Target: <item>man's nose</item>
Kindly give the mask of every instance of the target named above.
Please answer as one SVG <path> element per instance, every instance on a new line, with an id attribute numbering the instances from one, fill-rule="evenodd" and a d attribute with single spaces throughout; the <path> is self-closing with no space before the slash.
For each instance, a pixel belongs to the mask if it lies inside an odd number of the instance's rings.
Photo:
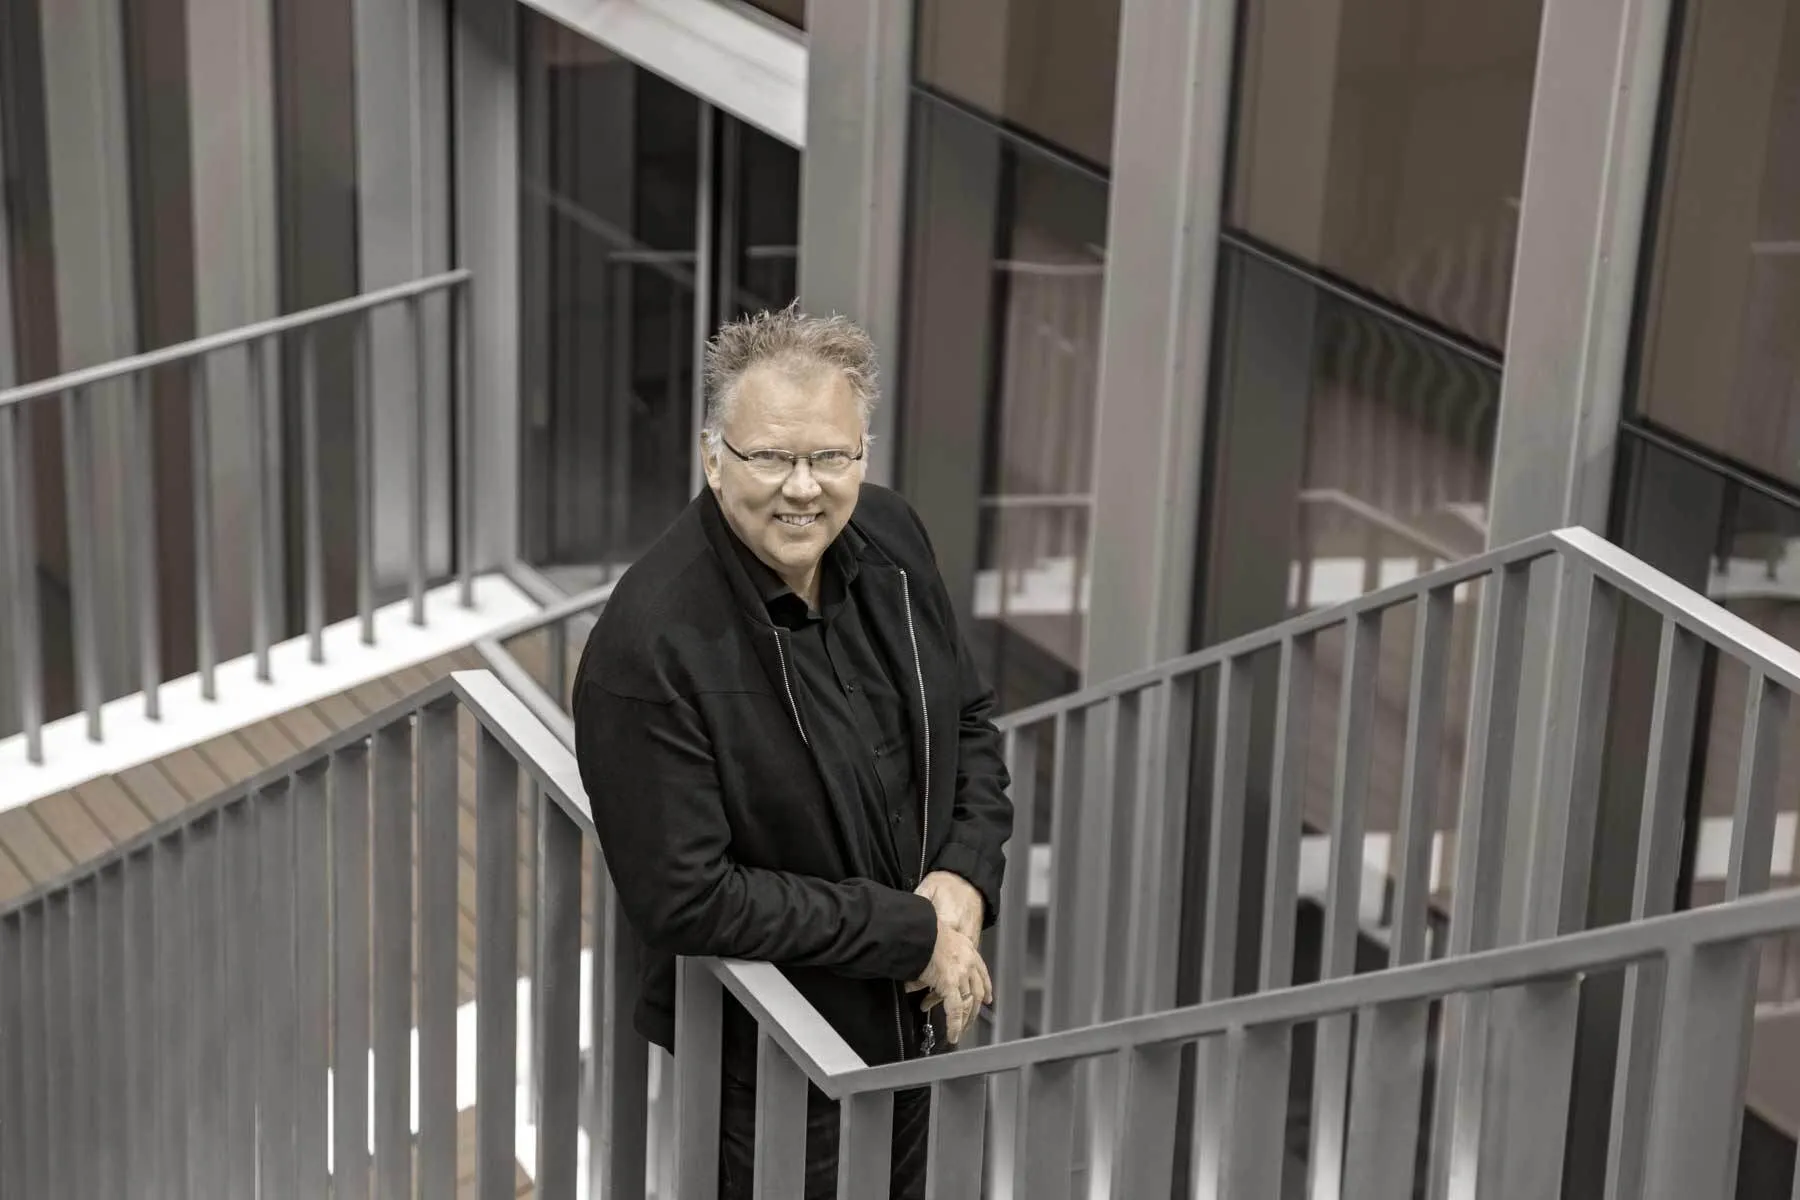
<path id="1" fill-rule="evenodd" d="M 801 459 L 795 462 L 793 469 L 788 476 L 783 488 L 784 495 L 793 500 L 808 500 L 818 495 L 822 490 L 812 471 L 809 460 Z"/>

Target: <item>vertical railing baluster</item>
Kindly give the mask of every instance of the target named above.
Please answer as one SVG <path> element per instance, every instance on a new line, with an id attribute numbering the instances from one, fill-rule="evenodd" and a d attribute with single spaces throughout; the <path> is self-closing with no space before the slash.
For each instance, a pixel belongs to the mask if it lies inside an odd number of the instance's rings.
<path id="1" fill-rule="evenodd" d="M 212 442 L 208 357 L 199 355 L 188 362 L 191 451 L 191 481 L 193 500 L 196 667 L 203 699 L 217 700 L 216 673 L 218 654 L 214 588 L 214 519 L 211 458 Z"/>
<path id="2" fill-rule="evenodd" d="M 372 372 L 373 310 L 355 314 L 353 331 L 354 380 L 352 393 L 354 410 L 353 431 L 355 480 L 356 593 L 360 641 L 366 645 L 374 645 L 375 573 L 374 534 L 376 499 L 374 474 L 375 442 L 375 396 Z"/>
<path id="3" fill-rule="evenodd" d="M 1144 756 L 1141 734 L 1154 717 L 1145 713 L 1146 688 L 1121 694 L 1109 709 L 1103 761 L 1106 770 L 1096 781 L 1106 799 L 1103 807 L 1111 814 L 1107 830 L 1110 847 L 1099 868 L 1105 907 L 1100 915 L 1098 953 L 1100 964 L 1097 1005 L 1100 1020 L 1131 1016 L 1136 990 L 1132 969 L 1133 899 L 1144 883 L 1134 868 L 1139 830 L 1145 817 L 1137 803 Z"/>
<path id="4" fill-rule="evenodd" d="M 226 1048 L 221 1034 L 226 1022 L 225 990 L 227 981 L 220 883 L 223 864 L 220 817 L 211 815 L 196 820 L 188 829 L 187 882 L 181 902 L 189 932 L 189 972 L 183 989 L 188 1055 L 186 1064 L 188 1193 L 197 1200 L 220 1200 L 228 1194 L 223 1147 L 226 1130 Z"/>
<path id="5" fill-rule="evenodd" d="M 1018 1085 L 1017 1146 L 1014 1153 L 1014 1196 L 1036 1200 L 1073 1200 L 1073 1159 L 1077 1111 L 1078 1060 L 1032 1063 L 1021 1070 Z M 867 1191 L 850 1195 L 880 1194 Z"/>
<path id="6" fill-rule="evenodd" d="M 1274 753 L 1271 775 L 1271 803 L 1263 909 L 1263 934 L 1259 990 L 1273 990 L 1288 986 L 1292 981 L 1298 893 L 1298 868 L 1315 665 L 1316 641 L 1312 635 L 1285 638 L 1281 644 Z"/>
<path id="7" fill-rule="evenodd" d="M 1662 625 L 1637 852 L 1632 919 L 1665 915 L 1674 904 L 1683 840 L 1683 814 L 1688 791 L 1705 646 L 1701 639 L 1667 618 Z M 1645 1148 L 1649 1137 L 1649 1103 L 1662 1010 L 1662 965 L 1655 962 L 1627 967 L 1613 1093 L 1605 1200 L 1634 1200 L 1642 1195 Z"/>
<path id="8" fill-rule="evenodd" d="M 1139 987 L 1134 1010 L 1141 1013 L 1163 1010 L 1175 1006 L 1179 956 L 1181 871 L 1186 852 L 1187 800 L 1193 763 L 1194 715 L 1199 679 L 1198 672 L 1188 672 L 1168 678 L 1161 689 L 1161 703 L 1145 730 L 1139 750 L 1144 759 L 1140 789 L 1143 826 L 1140 836 L 1140 883 L 1136 901 L 1141 909 L 1137 933 L 1138 968 L 1133 973 Z"/>
<path id="9" fill-rule="evenodd" d="M 1744 998 L 1754 974 L 1758 945 L 1751 942 L 1698 947 L 1680 946 L 1668 956 L 1662 974 L 1665 985 L 1650 1108 L 1651 1119 L 1644 1179 L 1644 1200 L 1682 1200 L 1733 1195 L 1743 1117 L 1743 1096 L 1752 1020 Z"/>
<path id="10" fill-rule="evenodd" d="M 882 1196 L 889 1184 L 892 1155 L 892 1130 L 895 1099 L 891 1092 L 853 1094 L 841 1102 L 837 1200 Z"/>
<path id="11" fill-rule="evenodd" d="M 545 1196 L 575 1197 L 577 1184 L 580 1072 L 578 1047 L 581 997 L 582 833 L 557 803 L 546 797 L 538 808 L 538 908 L 541 915 L 535 978 L 537 1060 L 533 1069 L 539 1096 L 536 1187 Z"/>
<path id="12" fill-rule="evenodd" d="M 717 1200 L 719 1152 L 723 987 L 704 960 L 684 958 L 677 960 L 676 1045 L 674 1090 L 674 1136 L 677 1174 L 672 1194 L 684 1200 Z M 665 1073 L 662 1086 L 667 1090 L 670 1081 Z"/>
<path id="13" fill-rule="evenodd" d="M 90 395 L 78 390 L 60 394 L 62 429 L 67 541 L 70 561 L 70 596 L 78 703 L 86 715 L 87 737 L 94 742 L 102 738 L 101 706 L 103 702 L 93 541 L 95 533 L 92 505 L 91 447 L 88 436 Z"/>
<path id="14" fill-rule="evenodd" d="M 270 646 L 275 638 L 275 578 L 272 564 L 279 546 L 275 495 L 283 477 L 276 448 L 277 429 L 271 410 L 274 397 L 269 385 L 267 339 L 257 338 L 246 344 L 246 365 L 249 388 L 251 459 L 258 469 L 253 470 L 251 537 L 251 628 L 257 680 L 271 682 Z"/>
<path id="15" fill-rule="evenodd" d="M 158 1156 L 164 1196 L 183 1196 L 188 1186 L 186 1119 L 192 1098 L 187 1091 L 189 1058 L 187 1006 L 191 951 L 189 929 L 185 921 L 186 889 L 191 880 L 187 870 L 187 829 L 172 831 L 157 841 L 147 865 L 154 897 L 156 958 L 153 965 L 155 1016 L 152 1036 L 157 1044 Z"/>
<path id="16" fill-rule="evenodd" d="M 304 583 L 304 607 L 310 662 L 324 662 L 323 633 L 325 621 L 325 576 L 323 545 L 323 507 L 318 386 L 318 326 L 308 325 L 301 330 L 302 363 L 301 405 Z"/>
<path id="17" fill-rule="evenodd" d="M 988 1077 L 968 1077 L 933 1084 L 928 1134 L 928 1155 L 925 1200 L 980 1200 L 983 1194 L 983 1149 L 986 1137 Z"/>
<path id="18" fill-rule="evenodd" d="M 126 919 L 123 1018 L 127 1031 L 156 1029 L 156 915 L 154 907 L 153 847 L 131 854 L 121 865 Z M 154 1193 L 157 1177 L 156 1115 L 161 1102 L 156 1074 L 158 1037 L 130 1036 L 124 1046 L 126 1073 L 126 1155 L 129 1177 L 148 1181 L 145 1188 Z"/>
<path id="19" fill-rule="evenodd" d="M 99 1034 L 97 978 L 98 928 L 98 880 L 91 876 L 74 883 L 69 890 L 69 971 L 66 991 L 60 1001 L 66 1007 L 70 1047 L 69 1110 L 65 1117 L 73 1126 L 71 1143 L 74 1153 L 70 1168 L 74 1196 L 99 1195 L 98 1156 L 106 1151 L 98 1136 L 99 1097 L 95 1077 L 102 1064 L 94 1045 Z M 180 1113 L 175 1114 L 175 1126 L 180 1127 Z"/>
<path id="20" fill-rule="evenodd" d="M 21 992 L 26 980 L 24 957 L 24 912 L 12 912 L 0 917 L 0 1045 L 9 1048 L 0 1058 L 0 1196 L 10 1197 L 26 1195 L 25 1161 L 26 1157 L 25 1132 L 26 1113 L 35 1101 L 26 1091 L 24 1053 L 27 1038 Z M 0 456 L 6 448 L 0 445 Z"/>
<path id="21" fill-rule="evenodd" d="M 754 1200 L 781 1200 L 806 1193 L 807 1078 L 765 1027 L 759 1036 L 755 1112 L 753 1186 Z"/>
<path id="22" fill-rule="evenodd" d="M 295 955 L 295 982 L 294 1117 L 297 1196 L 324 1196 L 328 1188 L 328 1088 L 331 991 L 330 986 L 331 950 L 328 785 L 329 759 L 321 759 L 301 768 L 293 778 Z"/>
<path id="23" fill-rule="evenodd" d="M 484 1200 L 510 1198 L 516 1191 L 514 1141 L 516 1106 L 517 987 L 519 966 L 519 770 L 505 747 L 484 728 L 477 733 L 476 761 L 477 849 L 477 927 L 478 949 L 477 1026 L 479 1110 L 477 1120 L 477 1196 Z"/>
<path id="24" fill-rule="evenodd" d="M 466 608 L 474 607 L 473 589 L 475 464 L 474 457 L 474 423 L 476 407 L 474 400 L 475 371 L 472 310 L 474 302 L 474 282 L 467 278 L 452 291 L 456 321 L 456 364 L 457 372 L 455 438 L 457 468 L 455 490 L 457 548 L 457 568 L 461 605 Z"/>
<path id="25" fill-rule="evenodd" d="M 1330 855 L 1320 969 L 1321 980 L 1353 974 L 1364 863 L 1364 837 L 1374 735 L 1377 674 L 1380 660 L 1381 614 L 1358 613 L 1346 620 L 1330 839 Z M 1350 1029 L 1348 1016 L 1320 1019 L 1316 1027 L 1310 1167 L 1312 1200 L 1333 1200 L 1340 1195 L 1350 1068 Z"/>
<path id="26" fill-rule="evenodd" d="M 48 1004 L 43 983 L 49 958 L 47 904 L 40 900 L 20 912 L 22 970 L 18 981 L 21 1024 L 24 1036 L 20 1046 L 21 1090 L 26 1102 L 20 1114 L 24 1164 L 24 1196 L 49 1196 L 48 1166 L 50 1114 L 49 1105 Z"/>
<path id="27" fill-rule="evenodd" d="M 46 1196 L 74 1195 L 72 1175 L 73 1160 L 77 1150 L 70 1094 L 73 1068 L 68 1002 L 68 986 L 70 963 L 70 900 L 68 890 L 60 890 L 49 895 L 44 905 L 46 951 L 42 974 L 36 979 L 45 1005 L 44 1041 L 48 1083 L 45 1107 L 46 1149 L 48 1160 Z"/>
<path id="28" fill-rule="evenodd" d="M 1354 1060 L 1344 1159 L 1344 1195 L 1352 1197 L 1397 1197 L 1412 1196 L 1426 1053 L 1429 1010 L 1427 1001 L 1404 1001 L 1367 1007 L 1357 1012 Z"/>
<path id="29" fill-rule="evenodd" d="M 333 1009 L 333 1193 L 335 1200 L 368 1200 L 370 1195 L 369 1128 L 369 1058 L 371 1038 L 370 859 L 369 755 L 367 742 L 357 742 L 334 755 L 330 775 L 330 816 L 332 843 Z"/>
<path id="30" fill-rule="evenodd" d="M 412 357 L 411 375 L 413 410 L 411 481 L 411 501 L 409 517 L 410 551 L 408 584 L 411 620 L 414 625 L 424 626 L 427 559 L 427 521 L 430 431 L 427 362 L 427 327 L 423 297 L 416 297 L 406 302 Z"/>
<path id="31" fill-rule="evenodd" d="M 1120 1142 L 1113 1155 L 1112 1197 L 1161 1197 L 1171 1194 L 1177 1137 L 1182 1047 L 1178 1044 L 1160 1044 L 1133 1048 L 1119 1052 L 1121 1087 L 1118 1127 Z"/>
<path id="32" fill-rule="evenodd" d="M 1455 956 L 1493 947 L 1498 933 L 1508 804 L 1518 723 L 1523 636 L 1531 567 L 1529 562 L 1512 562 L 1487 575 L 1483 584 L 1456 838 L 1448 953 Z M 1490 995 L 1482 993 L 1446 999 L 1443 1006 L 1441 1049 L 1435 1080 L 1428 1196 L 1445 1197 L 1452 1188 L 1451 1169 L 1474 1168 L 1475 1154 L 1462 1152 L 1477 1143 L 1486 1071 Z"/>
<path id="33" fill-rule="evenodd" d="M 160 609 L 159 556 L 157 549 L 156 488 L 154 474 L 156 440 L 151 372 L 141 370 L 131 376 L 132 402 L 130 426 L 134 433 L 134 444 L 129 450 L 128 489 L 132 535 L 132 586 L 137 594 L 139 684 L 144 696 L 146 717 L 151 720 L 160 720 L 162 675 Z"/>
<path id="34" fill-rule="evenodd" d="M 1751 668 L 1744 704 L 1743 736 L 1739 752 L 1732 838 L 1726 890 L 1728 900 L 1768 890 L 1782 744 L 1791 694 L 1757 668 Z"/>
<path id="35" fill-rule="evenodd" d="M 260 1050 L 257 976 L 262 967 L 256 921 L 259 885 L 257 825 L 258 811 L 247 798 L 228 805 L 221 814 L 221 843 L 224 861 L 219 919 L 226 943 L 225 975 L 226 1129 L 223 1148 L 228 1197 L 255 1195 L 257 1173 L 257 1146 L 256 1107 Z"/>
<path id="36" fill-rule="evenodd" d="M 1247 785 L 1252 681 L 1248 663 L 1240 658 L 1226 658 L 1219 667 L 1210 804 L 1207 888 L 1202 955 L 1201 999 L 1206 1000 L 1224 999 L 1234 994 L 1240 905 L 1240 875 L 1244 844 L 1244 813 Z"/>
<path id="37" fill-rule="evenodd" d="M 600 1196 L 643 1195 L 645 1190 L 648 1156 L 648 1091 L 649 1045 L 631 1025 L 637 1001 L 640 957 L 637 941 L 625 920 L 601 855 L 595 852 L 596 943 L 593 1045 L 599 1066 L 596 1092 L 600 1136 L 607 1148 L 602 1170 L 592 1173 L 600 1178 Z M 671 1090 L 665 1074 L 664 1092 Z"/>
<path id="38" fill-rule="evenodd" d="M 373 744 L 373 852 L 372 857 L 374 1134 L 375 1195 L 384 1199 L 412 1195 L 411 1083 L 410 1064 L 413 979 L 413 825 L 412 802 L 414 758 L 410 721 L 401 719 L 376 732 Z"/>
<path id="39" fill-rule="evenodd" d="M 98 1149 L 96 1195 L 123 1195 L 128 1190 L 129 1168 L 126 1128 L 129 1093 L 128 1044 L 132 1034 L 124 1019 L 124 995 L 128 985 L 127 916 L 125 905 L 124 864 L 114 863 L 100 870 L 95 974 L 97 991 L 95 1049 L 98 1060 L 96 1086 L 98 1099 L 94 1128 Z"/>
<path id="40" fill-rule="evenodd" d="M 570 685 L 568 675 L 568 633 L 566 621 L 559 620 L 552 623 L 547 631 L 549 646 L 549 662 L 548 667 L 550 690 L 560 710 L 567 711 L 572 710 L 572 698 L 569 691 Z"/>
<path id="41" fill-rule="evenodd" d="M 1429 908 L 1431 842 L 1437 817 L 1447 700 L 1449 648 L 1454 616 L 1454 591 L 1439 587 L 1420 597 L 1415 614 L 1399 815 L 1390 866 L 1395 888 L 1389 965 L 1397 966 L 1420 962 L 1426 957 Z"/>
<path id="42" fill-rule="evenodd" d="M 1006 848 L 1007 867 L 1002 882 L 1001 908 L 996 933 L 998 949 L 993 977 L 997 993 L 996 1018 L 999 1042 L 1016 1040 L 1024 1035 L 1024 1012 L 1030 867 L 1035 822 L 1040 725 L 1008 729 L 1004 742 L 1013 803 L 1013 830 Z"/>
<path id="43" fill-rule="evenodd" d="M 419 987 L 419 1183 L 421 1196 L 454 1195 L 457 1179 L 456 1076 L 457 1065 L 456 1016 L 460 914 L 458 876 L 460 847 L 457 733 L 458 707 L 453 699 L 435 702 L 420 713 L 418 737 Z M 598 1154 L 598 1139 L 589 1145 Z"/>
<path id="44" fill-rule="evenodd" d="M 1081 789 L 1085 778 L 1087 710 L 1073 709 L 1059 714 L 1055 720 L 1056 757 L 1054 766 L 1050 887 L 1042 1032 L 1054 1032 L 1081 1024 L 1085 1013 L 1080 1003 L 1085 966 L 1090 972 L 1093 964 L 1084 962 L 1079 940 L 1081 887 L 1078 843 L 1081 830 Z"/>
<path id="45" fill-rule="evenodd" d="M 0 558 L 5 568 L 5 594 L 9 599 L 11 656 L 15 690 L 29 761 L 40 765 L 44 760 L 42 738 L 44 707 L 38 583 L 38 554 L 32 462 L 22 404 L 0 407 L 0 501 L 7 518 L 0 526 Z"/>
<path id="46" fill-rule="evenodd" d="M 294 822 L 289 780 L 284 778 L 251 796 L 250 802 L 258 807 L 258 902 L 254 919 L 258 931 L 260 1003 L 259 1018 L 261 1051 L 258 1093 L 259 1182 L 265 1195 L 295 1195 L 297 1175 L 295 1136 L 297 1062 L 295 1032 L 297 1028 L 294 884 Z"/>
<path id="47" fill-rule="evenodd" d="M 1199 1054 L 1223 1056 L 1224 1071 L 1196 1073 L 1196 1141 L 1199 1151 L 1193 1156 L 1191 1184 L 1197 1200 L 1283 1196 L 1283 1175 L 1293 1029 L 1287 1025 L 1232 1028 L 1226 1035 L 1201 1042 Z"/>

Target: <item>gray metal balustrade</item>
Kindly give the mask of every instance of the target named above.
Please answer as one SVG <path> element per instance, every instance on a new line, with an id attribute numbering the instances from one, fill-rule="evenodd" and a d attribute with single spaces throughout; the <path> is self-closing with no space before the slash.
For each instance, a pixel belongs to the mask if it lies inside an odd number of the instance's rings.
<path id="1" fill-rule="evenodd" d="M 376 601 L 374 483 L 376 470 L 374 428 L 372 324 L 379 310 L 401 309 L 408 325 L 407 364 L 396 376 L 409 380 L 409 433 L 416 446 L 410 465 L 408 596 L 413 623 L 424 623 L 430 503 L 425 457 L 433 419 L 427 395 L 429 303 L 443 295 L 455 349 L 454 496 L 456 567 L 464 607 L 473 603 L 470 499 L 472 495 L 470 273 L 458 270 L 0 392 L 0 594 L 8 619 L 2 634 L 12 668 L 8 685 L 32 763 L 43 763 L 43 725 L 62 714 L 46 712 L 44 649 L 46 622 L 39 601 L 39 491 L 30 428 L 54 408 L 62 445 L 63 524 L 67 529 L 75 703 L 91 740 L 100 740 L 106 688 L 102 672 L 101 619 L 95 594 L 97 537 L 90 487 L 95 474 L 93 432 L 97 406 L 128 404 L 129 440 L 125 508 L 131 519 L 129 581 L 135 640 L 136 678 L 148 718 L 158 719 L 164 682 L 155 505 L 153 425 L 157 375 L 178 372 L 192 416 L 195 658 L 203 697 L 214 700 L 220 654 L 214 585 L 221 572 L 244 571 L 249 579 L 251 646 L 260 680 L 270 680 L 270 646 L 284 639 L 283 601 L 277 591 L 285 542 L 277 493 L 287 475 L 280 458 L 282 406 L 275 365 L 284 356 L 297 356 L 300 505 L 299 591 L 311 661 L 323 661 L 326 602 L 323 460 L 346 446 L 354 458 L 356 608 L 364 643 L 374 642 Z M 216 369 L 227 360 L 242 360 L 250 437 L 239 449 L 252 464 L 248 560 L 216 562 L 215 507 L 209 468 L 215 449 L 209 398 Z M 353 426 L 348 437 L 320 428 L 320 339 L 327 331 L 347 326 L 354 338 Z"/>
<path id="2" fill-rule="evenodd" d="M 629 1028 L 636 951 L 611 896 L 561 716 L 564 682 L 515 662 L 537 699 L 528 705 L 490 672 L 462 672 L 0 914 L 0 1196 L 114 1194 L 125 1177 L 153 1195 L 316 1195 L 329 1165 L 337 1195 L 405 1194 L 413 1178 L 409 1038 L 417 1031 L 419 1195 L 449 1195 L 456 1184 L 456 1003 L 474 981 L 476 1194 L 514 1196 L 519 1120 L 534 1126 L 536 1193 L 571 1197 L 585 1130 L 589 1197 L 714 1195 L 723 997 L 740 1000 L 761 1027 L 757 1195 L 795 1195 L 809 1082 L 843 1104 L 842 1198 L 883 1196 L 893 1093 L 932 1088 L 931 1197 L 1136 1197 L 1186 1194 L 1264 1200 L 1303 1185 L 1311 1196 L 1560 1196 L 1580 996 L 1599 979 L 1624 981 L 1609 1149 L 1609 1197 L 1670 1200 L 1731 1195 L 1760 959 L 1800 930 L 1800 893 L 1767 894 L 1782 716 L 1800 683 L 1800 655 L 1587 532 L 1543 536 L 1002 719 L 1018 814 L 999 922 L 986 946 L 998 991 L 992 1023 L 961 1052 L 884 1067 L 863 1065 L 773 965 L 687 959 L 680 966 L 679 1056 L 651 1099 L 650 1052 Z M 1582 929 L 1605 741 L 1628 613 L 1658 632 L 1632 922 Z M 1671 916 L 1702 661 L 1710 653 L 1747 667 L 1730 874 L 1722 903 Z M 1323 776 L 1328 852 L 1318 981 L 1294 985 L 1308 776 Z M 1409 635 L 1396 795 L 1376 784 L 1378 668 L 1397 626 Z M 1391 894 L 1385 963 L 1358 971 L 1360 885 L 1372 870 Z M 605 600 L 592 593 L 502 634 L 504 642 L 566 628 Z M 1302 1043 L 1311 1047 L 1304 1160 L 1285 1142 Z M 1451 720 L 1451 658 L 1459 628 L 1474 640 L 1466 721 Z M 1048 853 L 1039 977 L 1025 846 Z M 1186 860 L 1201 862 L 1204 897 L 1183 927 L 1180 876 Z M 1366 836 L 1387 804 L 1393 853 L 1366 865 Z M 518 1079 L 521 978 L 530 997 L 527 1084 Z M 1198 996 L 1177 994 L 1182 942 L 1198 955 Z M 1455 854 L 1434 888 L 1429 846 L 1447 833 Z M 1199 802 L 1203 843 L 1187 844 L 1189 794 Z M 581 1028 L 583 948 L 592 961 L 586 1036 Z"/>

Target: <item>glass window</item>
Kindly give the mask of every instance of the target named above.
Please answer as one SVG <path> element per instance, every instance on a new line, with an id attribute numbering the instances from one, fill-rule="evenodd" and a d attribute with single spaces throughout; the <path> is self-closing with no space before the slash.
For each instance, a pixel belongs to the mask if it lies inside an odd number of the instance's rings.
<path id="1" fill-rule="evenodd" d="M 1028 147 L 988 123 L 926 96 L 916 102 L 907 340 L 901 458 L 905 491 L 924 515 L 983 672 L 999 693 L 1003 711 L 1069 692 L 1080 682 L 1088 574 L 1094 408 L 1105 250 L 1107 184 L 1087 169 Z"/>
<path id="2" fill-rule="evenodd" d="M 798 219 L 800 196 L 800 152 L 773 137 L 721 113 L 719 117 L 719 209 L 716 290 L 720 323 L 757 311 L 781 309 L 798 295 Z"/>
<path id="3" fill-rule="evenodd" d="M 1624 446 L 1628 484 L 1621 542 L 1628 549 L 1759 628 L 1792 645 L 1800 645 L 1800 497 L 1783 500 L 1762 487 L 1637 437 L 1627 436 Z M 1682 906 L 1709 904 L 1725 899 L 1748 676 L 1743 665 L 1709 650 L 1701 679 L 1701 710 L 1694 736 L 1682 881 L 1676 900 Z M 1800 1010 L 1800 936 L 1765 941 L 1747 1096 L 1749 1111 L 1788 1140 L 1800 1132 L 1800 1044 L 1795 1044 L 1795 1013 Z M 1777 812 L 1770 854 L 1771 888 L 1800 886 L 1800 704 L 1792 704 L 1785 718 L 1776 787 Z M 1643 795 L 1642 756 L 1628 751 L 1607 756 L 1608 785 L 1630 801 Z M 1654 664 L 1657 644 L 1655 621 L 1645 621 L 1633 643 L 1621 644 L 1626 656 Z M 1631 747 L 1647 745 L 1648 702 L 1635 715 Z M 1791 1140 L 1770 1170 L 1785 1180 L 1792 1157 Z M 1630 872 L 1632 855 L 1626 852 L 1618 869 Z M 1746 1138 L 1746 1157 L 1760 1150 Z M 1630 904 L 1628 893 L 1613 903 Z"/>
<path id="4" fill-rule="evenodd" d="M 1110 164 L 1116 70 L 1119 41 L 1119 0 L 1053 0 L 1036 4 L 1009 3 L 1005 0 L 920 0 L 917 31 L 917 77 L 921 84 L 1094 164 Z"/>
<path id="5" fill-rule="evenodd" d="M 1228 222 L 1255 238 L 1493 348 L 1504 342 L 1542 0 L 1245 0 Z"/>
<path id="6" fill-rule="evenodd" d="M 1215 423 L 1208 468 L 1210 528 L 1201 556 L 1195 646 L 1211 645 L 1276 624 L 1287 617 L 1340 603 L 1483 551 L 1500 379 L 1497 364 L 1470 356 L 1443 338 L 1325 288 L 1288 266 L 1228 246 L 1221 260 L 1221 321 L 1214 392 Z M 1375 841 L 1397 829 L 1415 609 L 1410 604 L 1386 613 L 1382 624 L 1367 832 Z M 1460 729 L 1466 720 L 1479 588 L 1457 592 L 1446 686 L 1447 728 Z M 1311 831 L 1329 830 L 1335 773 L 1335 739 L 1314 736 L 1301 812 Z M 1336 630 L 1319 641 L 1311 726 L 1316 731 L 1336 728 L 1345 640 Z M 1454 830 L 1461 752 L 1452 738 L 1445 745 L 1435 831 Z M 1257 682 L 1257 737 L 1271 737 L 1276 680 L 1271 657 Z M 1434 842 L 1434 877 L 1440 903 L 1448 893 L 1448 838 Z M 1265 789 L 1273 751 L 1258 756 L 1251 787 Z"/>
<path id="7" fill-rule="evenodd" d="M 550 20 L 526 14 L 523 93 L 524 354 L 527 390 L 525 531 L 529 556 L 541 564 L 580 563 L 624 567 L 658 536 L 688 500 L 694 437 L 694 283 L 701 105 L 695 97 Z"/>
<path id="8" fill-rule="evenodd" d="M 1766 0 L 1758 3 L 1685 5 L 1656 200 L 1655 238 L 1643 323 L 1637 402 L 1642 416 L 1788 482 L 1800 482 L 1800 247 L 1800 0 Z"/>

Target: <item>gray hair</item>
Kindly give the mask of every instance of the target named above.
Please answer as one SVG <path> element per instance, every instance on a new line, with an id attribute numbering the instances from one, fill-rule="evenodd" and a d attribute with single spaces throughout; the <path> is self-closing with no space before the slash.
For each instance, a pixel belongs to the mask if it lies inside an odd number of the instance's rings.
<path id="1" fill-rule="evenodd" d="M 879 395 L 877 353 L 872 339 L 860 326 L 844 316 L 816 317 L 798 311 L 797 301 L 778 311 L 763 311 L 723 325 L 707 345 L 704 364 L 706 401 L 702 433 L 709 448 L 716 451 L 723 437 L 723 428 L 744 374 L 757 365 L 766 365 L 800 378 L 826 368 L 838 370 L 852 387 L 865 428 Z"/>

